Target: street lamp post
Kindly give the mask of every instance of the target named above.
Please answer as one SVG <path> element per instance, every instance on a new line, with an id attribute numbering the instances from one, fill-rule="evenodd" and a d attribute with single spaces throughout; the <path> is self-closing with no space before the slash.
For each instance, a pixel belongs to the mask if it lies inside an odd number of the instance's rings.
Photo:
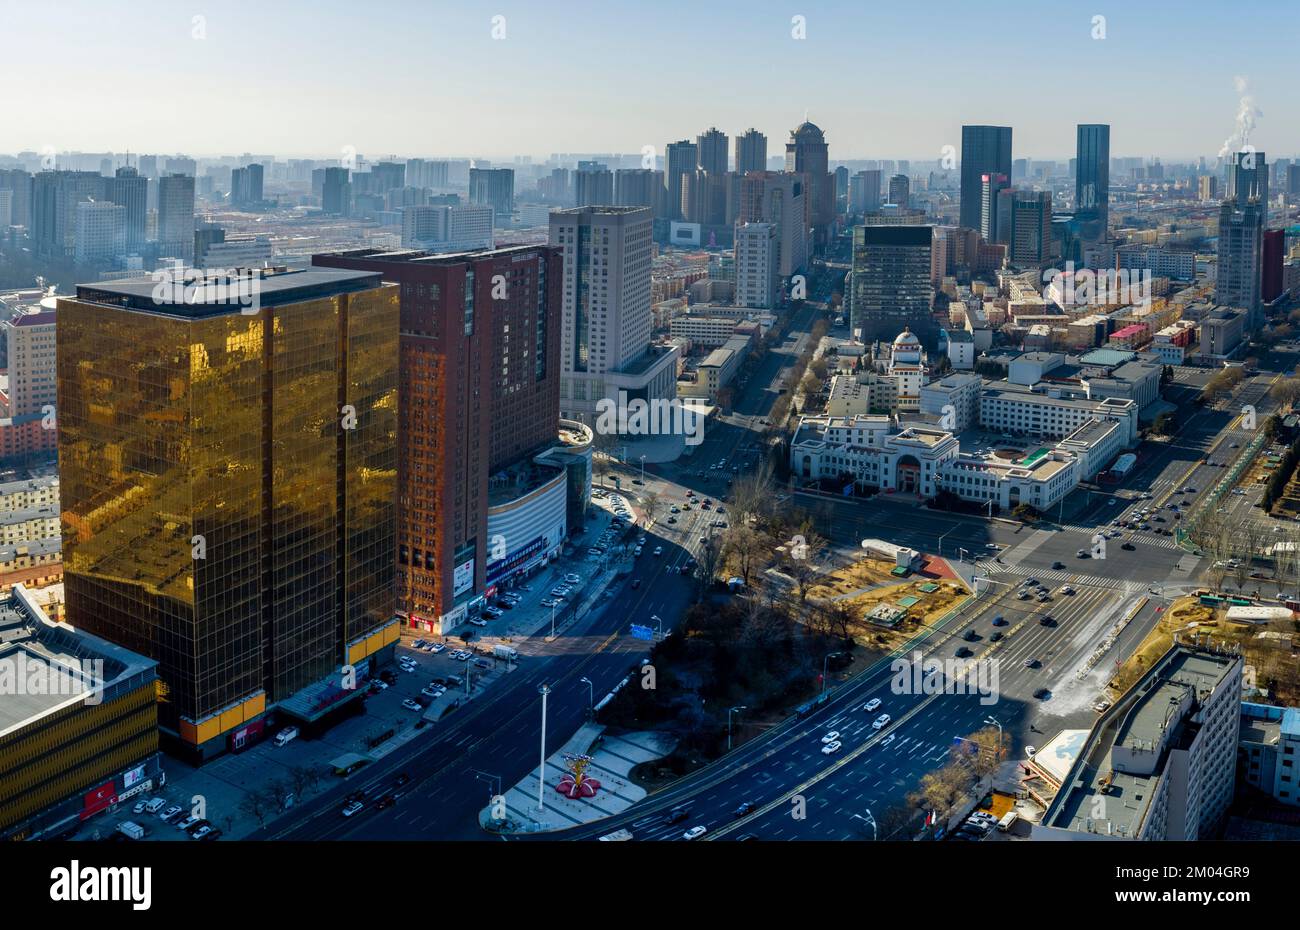
<path id="1" fill-rule="evenodd" d="M 594 706 L 594 687 L 591 681 L 586 677 L 581 677 L 580 682 L 588 684 L 589 688 L 589 704 L 588 713 L 591 714 Z"/>
<path id="2" fill-rule="evenodd" d="M 539 812 L 544 811 L 544 797 L 546 753 L 547 698 L 551 690 L 548 684 L 543 684 L 538 687 L 542 700 L 541 734 L 538 797 L 538 804 L 537 808 Z"/>
<path id="3" fill-rule="evenodd" d="M 942 556 L 942 550 L 943 540 L 958 527 L 954 526 L 940 535 L 938 543 L 938 555 Z"/>
<path id="4" fill-rule="evenodd" d="M 555 628 L 556 604 L 552 602 L 551 611 L 551 622 L 550 639 L 552 640 L 556 637 Z"/>
<path id="5" fill-rule="evenodd" d="M 641 473 L 640 477 L 641 483 L 644 487 L 644 475 L 645 455 L 640 455 Z"/>
<path id="6" fill-rule="evenodd" d="M 732 747 L 732 714 L 747 709 L 747 706 L 742 705 L 740 706 L 732 707 L 728 709 L 728 752 L 730 752 Z"/>
<path id="7" fill-rule="evenodd" d="M 991 724 L 996 726 L 999 734 L 998 747 L 998 758 L 1000 759 L 1002 755 L 1003 743 L 1003 729 L 1001 723 L 991 715 L 985 718 L 985 723 Z"/>

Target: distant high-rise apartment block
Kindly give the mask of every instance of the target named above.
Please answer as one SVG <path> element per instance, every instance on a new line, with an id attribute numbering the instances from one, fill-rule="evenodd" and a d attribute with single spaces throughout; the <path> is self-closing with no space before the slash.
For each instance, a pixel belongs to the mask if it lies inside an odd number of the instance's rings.
<path id="1" fill-rule="evenodd" d="M 8 225 L 21 226 L 30 229 L 32 221 L 31 216 L 32 209 L 33 179 L 31 174 L 20 168 L 4 169 L 0 168 L 0 191 L 9 191 L 11 195 L 10 202 L 10 216 Z"/>
<path id="2" fill-rule="evenodd" d="M 1235 199 L 1224 200 L 1220 208 L 1215 294 L 1215 301 L 1220 304 L 1244 310 L 1247 314 L 1247 329 L 1253 331 L 1262 323 L 1260 294 L 1264 221 L 1264 211 L 1261 202 L 1252 198 L 1242 202 Z"/>
<path id="3" fill-rule="evenodd" d="M 40 255 L 74 257 L 78 204 L 91 200 L 105 200 L 105 179 L 97 172 L 55 170 L 38 172 L 33 178 L 31 211 L 32 221 L 30 234 L 36 251 Z"/>
<path id="4" fill-rule="evenodd" d="M 880 169 L 867 169 L 858 172 L 850 178 L 849 193 L 849 209 L 851 214 L 860 214 L 878 210 L 881 204 L 881 181 L 882 175 Z"/>
<path id="5" fill-rule="evenodd" d="M 910 207 L 910 182 L 908 176 L 901 174 L 895 174 L 889 178 L 889 197 L 888 202 L 905 209 Z"/>
<path id="6" fill-rule="evenodd" d="M 85 201 L 77 204 L 75 260 L 79 263 L 97 263 L 112 262 L 122 257 L 126 250 L 126 208 L 109 201 Z"/>
<path id="7" fill-rule="evenodd" d="M 117 168 L 114 177 L 105 180 L 105 193 L 108 200 L 123 207 L 125 211 L 125 249 L 127 253 L 137 253 L 143 250 L 147 239 L 147 220 L 148 182 L 134 167 Z"/>
<path id="8" fill-rule="evenodd" d="M 932 228 L 928 226 L 860 226 L 853 229 L 851 329 L 867 342 L 894 337 L 906 327 L 919 334 L 928 334 L 934 329 L 930 315 L 933 293 L 931 282 L 932 247 Z"/>
<path id="9" fill-rule="evenodd" d="M 614 205 L 614 174 L 604 167 L 575 171 L 574 176 L 575 206 Z"/>
<path id="10" fill-rule="evenodd" d="M 664 182 L 662 171 L 645 168 L 618 169 L 615 173 L 615 206 L 637 206 L 649 208 L 657 216 L 663 195 Z"/>
<path id="11" fill-rule="evenodd" d="M 513 169 L 471 168 L 469 175 L 469 201 L 474 204 L 490 206 L 495 210 L 498 222 L 502 222 L 514 212 L 514 183 L 515 177 Z"/>
<path id="12" fill-rule="evenodd" d="M 589 424 L 595 423 L 601 401 L 617 401 L 620 390 L 632 397 L 670 399 L 676 396 L 675 352 L 655 352 L 650 345 L 652 325 L 650 277 L 653 223 L 649 209 L 630 207 L 584 207 L 550 212 L 550 244 L 563 250 L 563 337 L 560 353 L 561 377 L 560 409 L 563 416 Z"/>
<path id="13" fill-rule="evenodd" d="M 1108 237 L 1108 225 L 1110 145 L 1110 126 L 1103 124 L 1079 124 L 1076 129 L 1075 217 L 1079 238 L 1085 242 L 1105 241 Z"/>
<path id="14" fill-rule="evenodd" d="M 417 158 L 406 160 L 405 180 L 408 185 L 438 190 L 447 188 L 449 184 L 449 163 L 445 161 L 433 161 Z"/>
<path id="15" fill-rule="evenodd" d="M 258 205 L 263 202 L 264 166 L 257 163 L 253 163 L 241 168 L 233 169 L 231 175 L 231 205 L 237 207 L 245 207 Z"/>
<path id="16" fill-rule="evenodd" d="M 1008 259 L 1011 263 L 1027 266 L 1041 266 L 1055 257 L 1052 233 L 1052 203 L 1050 191 L 1025 191 L 1012 188 L 1000 191 L 998 195 L 998 241 L 1008 245 Z"/>
<path id="17" fill-rule="evenodd" d="M 779 230 L 774 223 L 755 222 L 736 225 L 734 237 L 735 302 L 737 306 L 759 309 L 771 309 L 776 306 L 780 279 L 778 266 L 780 253 Z"/>
<path id="18" fill-rule="evenodd" d="M 1261 245 L 1261 301 L 1265 304 L 1272 303 L 1284 292 L 1285 229 L 1263 230 Z"/>
<path id="19" fill-rule="evenodd" d="M 160 256 L 166 256 L 189 260 L 193 257 L 193 239 L 195 228 L 194 210 L 195 198 L 195 179 L 192 175 L 168 174 L 158 180 L 158 215 L 157 242 Z"/>
<path id="20" fill-rule="evenodd" d="M 399 637 L 394 598 L 398 324 L 398 287 L 382 284 L 379 275 L 315 269 L 258 277 L 257 305 L 212 281 L 193 291 L 182 282 L 169 289 L 146 278 L 84 286 L 58 304 L 58 418 L 65 588 L 69 623 L 158 661 L 160 727 L 174 751 L 197 763 L 237 746 L 236 735 L 271 712 L 306 726 L 323 725 L 365 694 L 345 675 L 345 665 L 363 682 Z"/>
<path id="21" fill-rule="evenodd" d="M 1207 202 L 1217 199 L 1218 185 L 1218 178 L 1213 175 L 1203 175 L 1198 178 L 1198 199 L 1202 202 Z"/>
<path id="22" fill-rule="evenodd" d="M 340 216 L 348 216 L 351 212 L 352 193 L 349 169 L 344 167 L 329 167 L 325 169 L 322 181 L 322 211 L 326 214 Z"/>
<path id="23" fill-rule="evenodd" d="M 682 140 L 678 142 L 669 143 L 666 149 L 665 168 L 665 183 L 667 191 L 668 206 L 667 219 L 672 220 L 685 220 L 685 208 L 683 190 L 686 184 L 685 177 L 696 173 L 698 162 L 698 145 L 688 140 Z"/>
<path id="24" fill-rule="evenodd" d="M 962 129 L 959 222 L 962 227 L 979 230 L 982 205 L 982 177 L 986 174 L 999 174 L 1010 178 L 1012 174 L 1012 128 L 986 125 L 964 125 Z"/>
<path id="25" fill-rule="evenodd" d="M 782 279 L 806 270 L 810 250 L 805 199 L 807 195 L 805 178 L 801 175 L 782 172 L 750 172 L 741 178 L 736 223 L 771 223 L 778 229 L 778 249 L 777 272 Z"/>
<path id="26" fill-rule="evenodd" d="M 998 237 L 1000 233 L 998 221 L 999 196 L 1001 192 L 1009 187 L 1009 180 L 1006 175 L 987 173 L 981 176 L 981 206 L 979 222 L 976 228 L 984 239 L 989 242 L 1000 241 Z"/>
<path id="27" fill-rule="evenodd" d="M 767 136 L 755 129 L 751 128 L 735 139 L 735 170 L 739 175 L 751 171 L 767 171 Z"/>
<path id="28" fill-rule="evenodd" d="M 729 139 L 727 135 L 716 128 L 711 128 L 698 136 L 696 141 L 697 149 L 697 167 L 713 175 L 720 176 L 725 174 L 729 167 Z"/>

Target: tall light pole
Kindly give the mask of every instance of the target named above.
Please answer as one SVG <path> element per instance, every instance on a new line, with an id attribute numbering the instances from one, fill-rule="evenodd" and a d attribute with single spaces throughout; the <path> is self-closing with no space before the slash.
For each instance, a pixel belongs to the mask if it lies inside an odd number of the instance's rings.
<path id="1" fill-rule="evenodd" d="M 645 455 L 640 455 L 641 474 L 640 478 L 642 486 L 644 486 L 644 473 Z"/>
<path id="2" fill-rule="evenodd" d="M 730 752 L 732 747 L 732 714 L 747 709 L 747 706 L 742 705 L 729 708 L 728 711 L 728 752 Z"/>
<path id="3" fill-rule="evenodd" d="M 871 824 L 873 831 L 873 842 L 878 840 L 878 826 L 871 811 L 868 808 L 865 812 L 865 819 Z"/>
<path id="4" fill-rule="evenodd" d="M 591 681 L 586 677 L 581 677 L 580 682 L 588 684 L 589 688 L 589 705 L 588 714 L 592 712 L 594 705 L 594 687 Z"/>
<path id="5" fill-rule="evenodd" d="M 548 684 L 541 684 L 538 689 L 542 699 L 541 735 L 538 798 L 538 812 L 544 811 L 544 778 L 546 759 L 546 732 L 547 710 L 547 698 L 551 690 Z"/>
<path id="6" fill-rule="evenodd" d="M 1003 729 L 1001 723 L 991 715 L 985 718 L 985 723 L 994 725 L 997 727 L 999 735 L 998 746 L 998 758 L 1001 759 L 1003 746 Z"/>
<path id="7" fill-rule="evenodd" d="M 938 555 L 942 556 L 942 550 L 943 540 L 958 527 L 954 526 L 947 531 L 940 535 L 938 543 Z"/>

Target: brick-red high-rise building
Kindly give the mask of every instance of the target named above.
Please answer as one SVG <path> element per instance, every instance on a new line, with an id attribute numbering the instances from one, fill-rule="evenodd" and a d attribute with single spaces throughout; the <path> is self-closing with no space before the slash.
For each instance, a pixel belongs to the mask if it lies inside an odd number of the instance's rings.
<path id="1" fill-rule="evenodd" d="M 395 251 L 359 250 L 313 256 L 314 265 L 381 272 L 383 280 L 400 285 L 400 325 L 397 552 L 399 610 L 414 624 L 429 625 L 483 595 L 490 542 L 487 535 L 490 475 L 555 442 L 559 428 L 561 252 L 548 246 L 518 246 L 480 252 L 440 254 L 408 250 Z"/>

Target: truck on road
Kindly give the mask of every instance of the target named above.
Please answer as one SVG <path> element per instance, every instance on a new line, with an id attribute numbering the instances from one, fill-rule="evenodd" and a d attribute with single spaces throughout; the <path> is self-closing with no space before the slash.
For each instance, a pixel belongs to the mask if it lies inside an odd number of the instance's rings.
<path id="1" fill-rule="evenodd" d="M 132 821 L 125 821 L 118 824 L 116 828 L 118 832 L 133 840 L 142 840 L 145 835 L 144 829 L 138 824 Z"/>
<path id="2" fill-rule="evenodd" d="M 518 654 L 516 649 L 512 647 L 503 645 L 494 645 L 492 651 L 493 656 L 499 659 L 503 659 L 509 661 L 518 661 Z"/>

